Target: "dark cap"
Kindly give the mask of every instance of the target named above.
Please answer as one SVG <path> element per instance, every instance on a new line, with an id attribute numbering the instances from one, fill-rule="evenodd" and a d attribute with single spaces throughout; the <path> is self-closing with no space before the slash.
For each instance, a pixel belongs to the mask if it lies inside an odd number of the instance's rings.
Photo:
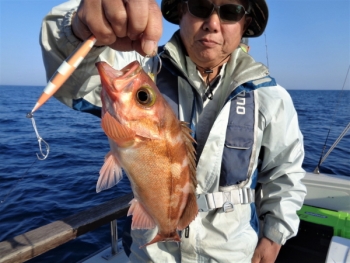
<path id="1" fill-rule="evenodd" d="M 253 18 L 248 28 L 243 35 L 243 37 L 257 37 L 261 35 L 264 31 L 266 27 L 268 19 L 268 8 L 265 0 L 249 0 L 251 7 L 249 12 L 249 16 Z M 162 0 L 161 5 L 161 10 L 164 17 L 168 22 L 175 24 L 179 24 L 178 5 L 182 0 Z"/>

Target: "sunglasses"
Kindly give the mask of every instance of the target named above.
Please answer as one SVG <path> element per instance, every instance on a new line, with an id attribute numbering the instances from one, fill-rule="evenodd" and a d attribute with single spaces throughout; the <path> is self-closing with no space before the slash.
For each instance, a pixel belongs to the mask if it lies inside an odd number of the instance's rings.
<path id="1" fill-rule="evenodd" d="M 187 4 L 189 13 L 197 18 L 206 19 L 213 13 L 214 9 L 217 13 L 221 21 L 227 23 L 233 23 L 238 22 L 242 19 L 244 15 L 249 14 L 242 5 L 232 4 L 216 5 L 208 0 L 188 0 L 183 2 Z"/>

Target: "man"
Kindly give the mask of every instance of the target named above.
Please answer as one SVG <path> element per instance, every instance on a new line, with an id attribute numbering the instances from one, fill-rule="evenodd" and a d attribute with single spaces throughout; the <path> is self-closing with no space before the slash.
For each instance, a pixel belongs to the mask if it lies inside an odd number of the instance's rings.
<path id="1" fill-rule="evenodd" d="M 288 239 L 296 235 L 299 222 L 296 212 L 302 205 L 306 190 L 301 181 L 305 173 L 301 166 L 304 156 L 302 136 L 299 129 L 297 115 L 288 93 L 275 82 L 264 65 L 257 63 L 245 52 L 238 47 L 242 37 L 256 37 L 262 34 L 267 24 L 268 10 L 264 0 L 163 0 L 161 6 L 162 15 L 169 21 L 179 25 L 180 29 L 165 46 L 159 49 L 163 66 L 156 78 L 156 83 L 181 120 L 191 123 L 197 142 L 197 188 L 199 212 L 196 218 L 181 234 L 181 243 L 170 242 L 158 243 L 139 249 L 141 245 L 152 239 L 157 230 L 131 230 L 131 241 L 127 245 L 131 253 L 129 258 L 133 262 L 274 262 L 281 247 Z M 76 47 L 81 41 L 93 34 L 97 39 L 96 45 L 68 81 L 55 95 L 57 99 L 74 109 L 100 115 L 100 80 L 94 63 L 103 60 L 119 69 L 136 59 L 142 61 L 142 55 L 154 55 L 161 32 L 161 13 L 154 0 L 88 0 L 82 1 L 72 0 L 53 9 L 45 18 L 42 25 L 41 42 L 48 79 L 62 62 Z M 157 68 L 158 61 L 156 56 L 146 61 L 150 68 Z M 263 221 L 262 236 L 258 241 L 259 224 L 257 215 Z M 255 204 L 254 191 L 259 192 L 259 204 Z"/>

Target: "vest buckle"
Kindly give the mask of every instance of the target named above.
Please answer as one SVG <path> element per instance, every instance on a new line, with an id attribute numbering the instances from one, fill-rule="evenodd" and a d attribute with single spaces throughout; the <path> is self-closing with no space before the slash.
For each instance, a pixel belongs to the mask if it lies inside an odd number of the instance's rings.
<path id="1" fill-rule="evenodd" d="M 234 211 L 234 204 L 230 202 L 229 203 L 228 201 L 223 204 L 223 209 L 225 213 L 226 213 Z"/>
<path id="2" fill-rule="evenodd" d="M 198 194 L 197 196 L 198 212 L 207 212 L 211 210 L 213 210 L 209 208 L 207 200 L 205 194 Z"/>

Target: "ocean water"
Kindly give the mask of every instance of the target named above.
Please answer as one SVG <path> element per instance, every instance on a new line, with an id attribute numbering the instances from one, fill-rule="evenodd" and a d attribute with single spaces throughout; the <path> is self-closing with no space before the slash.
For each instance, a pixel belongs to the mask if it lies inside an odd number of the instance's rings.
<path id="1" fill-rule="evenodd" d="M 100 126 L 100 119 L 89 114 L 73 111 L 54 99 L 50 100 L 34 114 L 39 134 L 50 144 L 50 153 L 47 159 L 42 161 L 36 160 L 36 154 L 38 150 L 38 143 L 30 119 L 26 118 L 26 113 L 30 111 L 41 94 L 44 87 L 14 86 L 0 86 L 0 223 L 0 242 L 7 239 L 105 202 L 116 197 L 123 195 L 131 191 L 127 178 L 123 179 L 117 186 L 97 194 L 95 190 L 99 170 L 103 163 L 104 157 L 109 148 L 106 137 Z M 319 160 L 328 132 L 329 136 L 326 152 L 350 121 L 350 91 L 289 90 L 298 113 L 301 130 L 303 134 L 306 153 L 303 167 L 308 171 L 313 171 Z M 109 224 L 94 231 L 86 234 L 55 249 L 27 262 L 75 262 L 110 244 L 110 235 Z M 333 151 L 321 167 L 321 172 L 345 175 L 350 175 L 350 133 L 348 133 Z"/>

